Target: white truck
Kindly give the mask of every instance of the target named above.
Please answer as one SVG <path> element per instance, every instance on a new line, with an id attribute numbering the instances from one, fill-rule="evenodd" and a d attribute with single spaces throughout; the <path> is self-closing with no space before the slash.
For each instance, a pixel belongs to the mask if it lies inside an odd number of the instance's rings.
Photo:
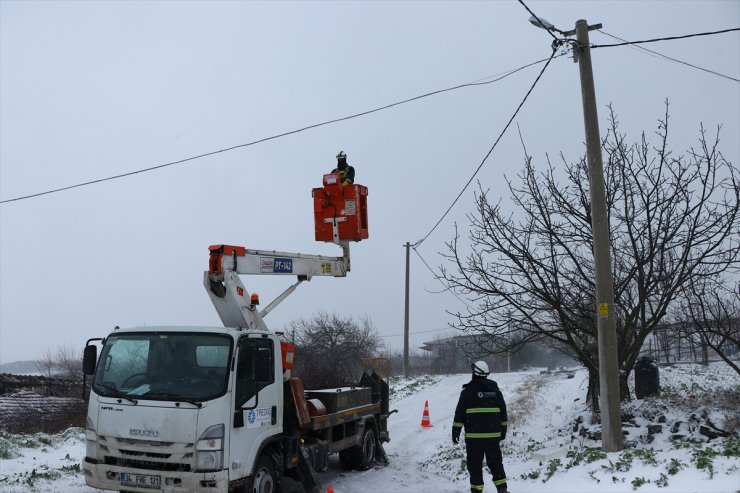
<path id="1" fill-rule="evenodd" d="M 273 493 L 283 491 L 321 492 L 317 471 L 327 468 L 327 456 L 337 452 L 343 469 L 365 469 L 377 462 L 388 463 L 381 444 L 388 441 L 388 367 L 379 359 L 371 360 L 356 387 L 304 391 L 300 380 L 291 376 L 295 348 L 266 326 L 262 318 L 300 284 L 314 276 L 344 277 L 349 270 L 349 247 L 347 241 L 335 241 L 344 249 L 342 258 L 245 249 L 237 246 L 221 245 L 211 246 L 209 268 L 204 274 L 205 287 L 225 327 L 140 327 L 115 330 L 103 339 L 91 339 L 84 348 L 84 375 L 92 375 L 86 430 L 86 453 L 82 466 L 87 485 L 101 489 L 127 492 L 158 491 L 177 493 Z M 238 275 L 244 274 L 297 276 L 298 281 L 260 312 L 256 295 L 247 292 Z M 102 341 L 100 359 L 96 341 Z"/>

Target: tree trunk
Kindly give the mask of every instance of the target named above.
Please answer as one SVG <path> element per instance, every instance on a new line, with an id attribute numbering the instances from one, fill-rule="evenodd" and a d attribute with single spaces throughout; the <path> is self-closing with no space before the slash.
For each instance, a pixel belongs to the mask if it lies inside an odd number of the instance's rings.
<path id="1" fill-rule="evenodd" d="M 680 335 L 677 339 L 678 343 L 677 348 L 677 354 L 676 361 L 680 361 L 681 359 L 681 338 Z"/>
<path id="2" fill-rule="evenodd" d="M 620 371 L 619 375 L 620 397 L 620 401 L 631 401 L 631 396 L 628 384 L 629 373 L 624 371 Z"/>
<path id="3" fill-rule="evenodd" d="M 594 413 L 599 412 L 600 384 L 599 373 L 598 369 L 593 369 L 587 366 L 588 372 L 588 387 L 586 399 L 587 405 L 590 406 Z M 619 378 L 620 401 L 627 401 L 631 400 L 631 395 L 628 384 L 629 373 L 627 372 L 620 371 Z"/>
<path id="4" fill-rule="evenodd" d="M 728 357 L 721 349 L 722 344 L 721 342 L 718 346 L 713 345 L 709 345 L 719 357 L 726 363 L 735 371 L 740 375 L 740 366 L 733 362 L 732 357 Z"/>
<path id="5" fill-rule="evenodd" d="M 600 408 L 599 403 L 600 388 L 599 375 L 598 370 L 588 367 L 588 387 L 586 400 L 588 405 L 589 405 L 594 413 L 598 413 Z"/>

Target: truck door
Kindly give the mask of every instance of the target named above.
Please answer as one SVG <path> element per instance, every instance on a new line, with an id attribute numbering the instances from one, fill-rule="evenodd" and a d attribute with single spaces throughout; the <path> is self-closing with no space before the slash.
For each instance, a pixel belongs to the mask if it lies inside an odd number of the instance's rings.
<path id="1" fill-rule="evenodd" d="M 270 437 L 282 432 L 282 374 L 276 375 L 276 362 L 281 362 L 274 340 L 261 334 L 251 334 L 240 337 L 237 345 L 236 368 L 234 386 L 234 411 L 230 444 L 231 472 L 237 479 L 251 474 L 261 444 Z"/>

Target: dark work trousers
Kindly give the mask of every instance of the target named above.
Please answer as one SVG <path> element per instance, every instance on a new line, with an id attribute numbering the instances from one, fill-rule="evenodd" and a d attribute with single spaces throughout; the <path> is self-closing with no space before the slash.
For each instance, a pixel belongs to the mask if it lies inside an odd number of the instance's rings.
<path id="1" fill-rule="evenodd" d="M 507 491 L 506 477 L 502 461 L 502 454 L 500 448 L 500 440 L 496 439 L 465 439 L 466 449 L 467 466 L 470 477 L 471 493 L 479 493 L 483 491 L 484 484 L 482 466 L 484 455 L 489 469 L 493 477 L 494 484 L 499 492 L 503 492 Z"/>

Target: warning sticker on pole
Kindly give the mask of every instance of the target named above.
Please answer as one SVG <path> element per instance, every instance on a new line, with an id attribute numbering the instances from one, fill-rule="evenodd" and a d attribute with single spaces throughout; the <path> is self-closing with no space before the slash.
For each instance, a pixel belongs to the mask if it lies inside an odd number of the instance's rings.
<path id="1" fill-rule="evenodd" d="M 598 309 L 598 313 L 599 317 L 607 317 L 609 316 L 609 312 L 608 303 L 599 303 Z"/>

